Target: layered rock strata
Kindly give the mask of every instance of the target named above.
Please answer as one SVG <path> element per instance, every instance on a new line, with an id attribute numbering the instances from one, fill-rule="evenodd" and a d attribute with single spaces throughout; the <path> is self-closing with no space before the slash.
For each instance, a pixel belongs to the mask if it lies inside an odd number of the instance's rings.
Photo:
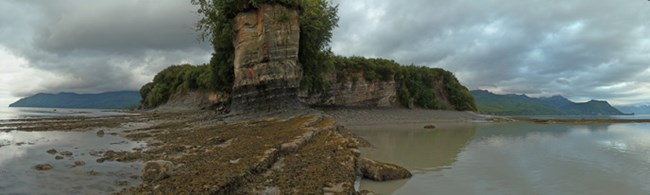
<path id="1" fill-rule="evenodd" d="M 394 80 L 386 81 L 377 80 L 371 81 L 364 80 L 363 75 L 357 75 L 355 79 L 337 78 L 336 74 L 333 71 L 327 78 L 329 82 L 330 89 L 320 94 L 310 94 L 306 91 L 301 91 L 299 95 L 301 101 L 310 106 L 325 107 L 390 107 L 399 106 L 397 95 L 397 85 Z"/>
<path id="2" fill-rule="evenodd" d="M 240 13 L 235 18 L 234 28 L 236 34 L 234 42 L 235 49 L 234 68 L 235 77 L 233 89 L 232 104 L 232 111 L 241 112 L 270 111 L 281 108 L 295 107 L 299 105 L 298 96 L 299 85 L 303 70 L 298 62 L 298 53 L 300 33 L 297 10 L 292 9 L 276 4 L 265 4 L 256 9 Z"/>

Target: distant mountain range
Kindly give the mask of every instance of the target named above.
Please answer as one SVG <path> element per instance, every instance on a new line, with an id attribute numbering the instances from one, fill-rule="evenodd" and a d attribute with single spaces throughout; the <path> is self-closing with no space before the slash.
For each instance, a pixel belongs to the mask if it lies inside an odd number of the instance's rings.
<path id="1" fill-rule="evenodd" d="M 85 94 L 69 93 L 65 92 L 56 94 L 39 93 L 35 95 L 23 98 L 9 105 L 9 107 L 28 107 L 51 108 L 77 108 L 100 109 L 124 109 L 138 107 L 141 97 L 138 91 L 117 91 L 115 92 L 110 92 L 95 94 Z"/>
<path id="2" fill-rule="evenodd" d="M 616 106 L 616 108 L 625 113 L 645 114 L 650 114 L 650 104 L 646 104 L 644 105 L 636 105 L 620 106 Z"/>
<path id="3" fill-rule="evenodd" d="M 470 92 L 474 95 L 479 112 L 498 115 L 623 115 L 624 113 L 613 107 L 606 101 L 591 100 L 591 101 L 580 103 L 573 102 L 564 97 L 560 96 L 545 97 L 539 98 L 534 98 L 523 95 L 510 94 L 502 95 L 495 94 L 485 90 L 474 90 Z"/>

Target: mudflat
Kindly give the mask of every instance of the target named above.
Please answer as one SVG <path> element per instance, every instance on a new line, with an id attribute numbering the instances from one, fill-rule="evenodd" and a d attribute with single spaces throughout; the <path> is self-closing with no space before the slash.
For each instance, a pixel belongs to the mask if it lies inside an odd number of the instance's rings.
<path id="1" fill-rule="evenodd" d="M 164 163 L 165 170 L 147 170 L 147 164 L 143 173 L 153 171 L 157 174 L 152 180 L 141 176 L 142 184 L 117 191 L 118 194 L 257 194 L 261 193 L 320 194 L 326 193 L 345 194 L 356 194 L 354 187 L 358 168 L 359 152 L 356 139 L 342 132 L 344 128 L 336 125 L 335 119 L 323 113 L 315 111 L 281 116 L 268 116 L 249 119 L 219 115 L 212 112 L 143 112 L 128 116 L 116 116 L 93 118 L 26 119 L 12 121 L 3 125 L 4 129 L 28 131 L 95 131 L 99 134 L 119 135 L 134 140 L 147 142 L 147 148 L 128 151 L 101 151 L 96 154 L 98 164 L 108 161 L 131 162 L 135 161 Z"/>

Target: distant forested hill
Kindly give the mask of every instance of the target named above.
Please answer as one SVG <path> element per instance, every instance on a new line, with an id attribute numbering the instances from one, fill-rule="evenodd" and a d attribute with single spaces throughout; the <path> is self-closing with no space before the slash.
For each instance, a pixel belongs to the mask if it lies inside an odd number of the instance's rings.
<path id="1" fill-rule="evenodd" d="M 141 97 L 138 91 L 118 91 L 116 92 L 110 92 L 95 94 L 88 94 L 66 93 L 66 92 L 55 94 L 40 93 L 35 95 L 23 98 L 14 103 L 10 104 L 10 107 L 30 107 L 53 108 L 81 108 L 104 109 L 124 109 L 138 107 Z"/>
<path id="2" fill-rule="evenodd" d="M 646 105 L 636 105 L 620 106 L 616 106 L 616 108 L 625 113 L 644 114 L 650 114 L 650 105 L 648 104 L 644 104 Z"/>
<path id="3" fill-rule="evenodd" d="M 501 95 L 495 94 L 485 90 L 475 90 L 471 92 L 474 97 L 479 111 L 483 113 L 502 115 L 622 115 L 623 113 L 617 109 L 611 106 L 608 102 L 593 100 L 582 103 L 575 103 L 561 96 L 557 96 L 538 98 L 532 98 L 525 95 L 519 95 L 511 94 Z"/>

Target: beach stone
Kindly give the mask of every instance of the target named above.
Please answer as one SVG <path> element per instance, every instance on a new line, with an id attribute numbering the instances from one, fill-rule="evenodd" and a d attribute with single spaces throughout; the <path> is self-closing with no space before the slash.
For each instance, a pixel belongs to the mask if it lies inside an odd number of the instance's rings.
<path id="1" fill-rule="evenodd" d="M 82 166 L 86 164 L 86 162 L 85 161 L 77 160 L 79 161 L 75 161 L 74 164 L 76 166 Z"/>
<path id="2" fill-rule="evenodd" d="M 150 161 L 146 162 L 142 171 L 142 177 L 143 181 L 148 182 L 153 182 L 161 180 L 166 178 L 170 176 L 173 170 L 174 166 L 172 162 L 168 161 L 161 160 L 158 160 L 154 161 Z"/>
<path id="3" fill-rule="evenodd" d="M 96 135 L 99 137 L 103 137 L 105 134 L 106 133 L 102 130 L 98 130 L 100 131 L 97 131 Z"/>
<path id="4" fill-rule="evenodd" d="M 377 161 L 366 158 L 361 158 L 360 161 L 361 166 L 361 170 L 363 177 L 373 180 L 378 181 L 384 181 L 391 180 L 404 179 L 412 177 L 412 174 L 406 169 L 397 165 Z"/>
<path id="5" fill-rule="evenodd" d="M 57 155 L 56 157 L 55 155 L 55 160 L 61 160 L 65 158 L 62 156 Z"/>
<path id="6" fill-rule="evenodd" d="M 73 155 L 73 153 L 69 151 L 66 151 L 59 153 L 64 156 L 68 156 L 68 157 Z"/>
<path id="7" fill-rule="evenodd" d="M 41 171 L 45 171 L 53 169 L 53 166 L 49 164 L 45 163 L 47 164 L 38 164 L 34 166 L 34 169 Z"/>
<path id="8" fill-rule="evenodd" d="M 92 176 L 100 175 L 98 174 L 100 173 L 94 170 L 91 170 L 86 173 Z"/>
<path id="9" fill-rule="evenodd" d="M 425 125 L 424 128 L 427 129 L 434 129 L 437 128 L 433 125 Z"/>
<path id="10" fill-rule="evenodd" d="M 47 153 L 53 155 L 57 153 L 57 150 L 53 149 L 50 149 L 46 151 Z"/>

